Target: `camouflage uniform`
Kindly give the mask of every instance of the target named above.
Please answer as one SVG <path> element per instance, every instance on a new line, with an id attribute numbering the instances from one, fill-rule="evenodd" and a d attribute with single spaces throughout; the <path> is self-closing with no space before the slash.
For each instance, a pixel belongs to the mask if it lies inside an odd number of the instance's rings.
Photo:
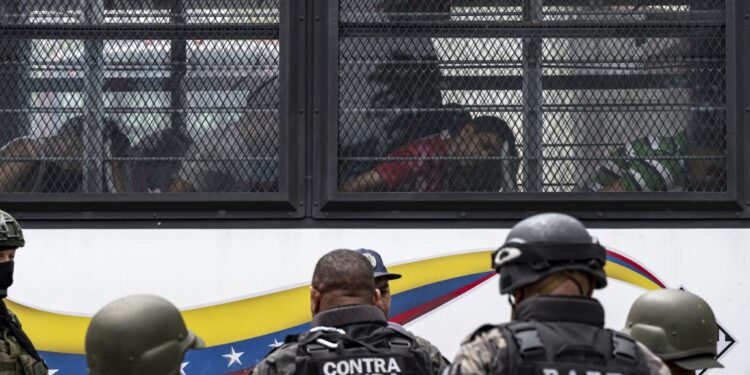
<path id="1" fill-rule="evenodd" d="M 14 262 L 11 260 L 6 262 L 0 262 L 0 374 L 37 375 L 47 374 L 47 367 L 43 360 L 28 337 L 24 332 L 18 319 L 6 306 L 4 299 L 7 295 L 7 288 L 11 286 L 14 266 Z M 12 216 L 5 212 L 0 210 L 0 250 L 13 250 L 23 247 L 25 243 L 21 227 Z"/>
<path id="2" fill-rule="evenodd" d="M 23 331 L 20 323 L 15 315 L 7 309 L 3 301 L 0 301 L 0 339 L 0 374 L 39 375 L 47 374 L 48 370 L 46 365 L 33 346 L 28 338 Z"/>
<path id="3" fill-rule="evenodd" d="M 501 331 L 496 327 L 491 330 L 481 333 L 472 339 L 470 337 L 462 343 L 453 363 L 448 369 L 447 374 L 491 374 L 497 371 L 503 371 L 503 359 L 507 358 L 507 343 Z M 653 375 L 670 375 L 671 373 L 664 363 L 644 346 L 639 343 L 639 348 L 646 358 L 648 367 Z"/>
<path id="4" fill-rule="evenodd" d="M 312 327 L 329 326 L 340 328 L 348 332 L 353 325 L 373 325 L 375 329 L 387 326 L 387 322 L 381 310 L 374 306 L 358 305 L 329 310 L 317 315 L 312 323 Z M 295 337 L 290 337 L 285 344 L 268 354 L 255 368 L 253 372 L 254 375 L 295 374 L 296 370 L 295 358 L 297 358 L 298 344 Z M 415 345 L 414 350 L 426 352 L 430 359 L 430 366 L 433 374 L 438 374 L 446 367 L 446 363 L 438 349 L 422 338 L 415 336 L 414 341 Z"/>
<path id="5" fill-rule="evenodd" d="M 606 261 L 606 251 L 577 219 L 563 214 L 550 213 L 531 216 L 515 225 L 507 236 L 506 243 L 492 254 L 493 267 L 500 275 L 500 294 L 515 294 L 520 290 L 525 297 L 513 305 L 513 321 L 503 325 L 481 327 L 462 344 L 454 362 L 446 372 L 450 374 L 599 374 L 628 374 L 669 375 L 671 371 L 646 347 L 624 334 L 604 328 L 604 310 L 600 302 L 586 296 L 595 289 L 603 288 L 608 284 L 604 268 Z M 576 295 L 556 295 L 552 293 L 564 283 L 577 286 L 580 293 Z"/>

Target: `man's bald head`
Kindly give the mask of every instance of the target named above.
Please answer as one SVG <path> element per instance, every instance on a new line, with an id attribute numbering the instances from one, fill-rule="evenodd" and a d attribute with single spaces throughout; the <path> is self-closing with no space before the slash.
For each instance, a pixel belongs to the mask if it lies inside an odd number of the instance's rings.
<path id="1" fill-rule="evenodd" d="M 343 249 L 339 249 L 330 252 L 320 258 L 316 265 L 312 280 L 312 290 L 311 301 L 313 314 L 322 311 L 339 306 L 355 304 L 373 304 L 376 297 L 375 286 L 371 265 L 365 257 L 355 251 Z"/>

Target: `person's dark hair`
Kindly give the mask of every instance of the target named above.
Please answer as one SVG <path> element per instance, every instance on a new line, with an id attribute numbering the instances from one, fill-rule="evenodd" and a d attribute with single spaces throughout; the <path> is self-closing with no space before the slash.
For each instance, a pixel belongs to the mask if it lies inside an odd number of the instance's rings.
<path id="1" fill-rule="evenodd" d="M 471 121 L 474 126 L 476 133 L 496 133 L 501 139 L 512 141 L 512 148 L 516 150 L 515 140 L 515 136 L 512 130 L 506 122 L 498 117 L 490 116 L 480 116 Z"/>
<path id="2" fill-rule="evenodd" d="M 442 75 L 438 63 L 438 59 L 433 51 L 416 51 L 412 53 L 399 50 L 392 52 L 387 63 L 379 64 L 367 78 L 378 90 L 370 95 L 369 104 L 372 108 L 381 109 L 389 109 L 402 108 L 407 110 L 391 117 L 384 129 L 384 136 L 387 141 L 379 148 L 368 150 L 363 150 L 364 155 L 380 155 L 388 153 L 394 150 L 410 140 L 417 139 L 440 131 L 441 118 L 435 109 L 440 109 L 442 105 L 442 99 L 440 85 Z M 376 146 L 384 142 L 375 142 Z"/>
<path id="3" fill-rule="evenodd" d="M 374 292 L 375 286 L 374 279 L 372 275 L 372 266 L 366 258 L 360 254 L 354 251 L 345 249 L 341 249 L 331 251 L 319 259 L 315 268 L 312 280 L 312 285 L 320 294 L 336 291 L 348 296 L 371 296 Z"/>
<path id="4" fill-rule="evenodd" d="M 403 146 L 410 141 L 435 134 L 445 130 L 447 130 L 449 134 L 453 135 L 460 131 L 463 127 L 472 122 L 472 118 L 469 112 L 457 103 L 447 103 L 428 111 L 408 112 L 400 115 L 390 124 L 395 128 L 409 130 L 394 142 L 392 147 L 384 153 L 389 153 Z"/>
<path id="5" fill-rule="evenodd" d="M 113 156 L 126 156 L 130 153 L 131 144 L 129 139 L 122 131 L 118 123 L 114 120 L 110 118 L 103 118 L 104 124 L 104 134 L 107 140 L 111 142 L 111 150 Z M 62 125 L 56 136 L 71 137 L 82 137 L 85 121 L 85 116 L 76 116 L 76 117 L 69 119 Z"/>
<path id="6" fill-rule="evenodd" d="M 514 133 L 507 123 L 498 117 L 490 116 L 481 116 L 471 120 L 476 133 L 495 133 L 506 142 L 503 149 L 499 150 L 495 156 L 506 158 L 502 160 L 487 160 L 479 162 L 470 167 L 457 170 L 450 183 L 450 191 L 484 191 L 489 192 L 506 191 L 515 191 L 517 174 L 520 166 L 519 154 Z"/>
<path id="7" fill-rule="evenodd" d="M 145 159 L 131 164 L 131 169 L 133 189 L 141 192 L 156 188 L 166 191 L 174 181 L 181 165 L 179 160 L 158 161 L 154 159 L 165 157 L 184 158 L 193 142 L 192 138 L 180 127 L 170 127 L 163 130 L 156 131 L 143 138 L 138 144 L 133 147 L 133 156 Z"/>

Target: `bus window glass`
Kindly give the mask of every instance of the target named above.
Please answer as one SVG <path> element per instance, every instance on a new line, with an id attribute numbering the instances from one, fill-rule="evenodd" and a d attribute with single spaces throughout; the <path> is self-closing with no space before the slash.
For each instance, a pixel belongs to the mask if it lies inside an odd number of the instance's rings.
<path id="1" fill-rule="evenodd" d="M 160 1 L 122 0 L 109 1 L 33 0 L 8 0 L 0 8 L 0 23 L 18 26 L 71 25 L 102 27 L 102 34 L 74 40 L 51 32 L 25 35 L 23 27 L 16 38 L 2 40 L 0 83 L 11 90 L 0 102 L 0 125 L 5 131 L 0 138 L 0 193 L 67 193 L 274 192 L 279 190 L 279 5 L 278 0 L 258 1 L 223 0 L 210 2 L 191 0 Z M 192 24 L 211 25 L 250 24 L 244 36 L 240 30 L 235 37 L 206 39 L 186 34 Z M 139 34 L 132 24 L 172 26 L 169 31 Z"/>
<path id="2" fill-rule="evenodd" d="M 727 192 L 726 109 L 726 57 L 724 24 L 725 2 L 718 0 L 679 0 L 648 4 L 625 1 L 620 5 L 598 5 L 576 0 L 548 2 L 543 0 L 495 2 L 485 1 L 455 2 L 427 0 L 380 1 L 341 0 L 339 35 L 338 191 L 349 192 Z"/>

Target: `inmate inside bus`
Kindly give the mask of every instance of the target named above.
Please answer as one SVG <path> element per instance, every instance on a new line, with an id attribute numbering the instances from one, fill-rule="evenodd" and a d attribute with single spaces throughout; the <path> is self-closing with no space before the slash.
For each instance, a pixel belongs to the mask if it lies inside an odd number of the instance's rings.
<path id="1" fill-rule="evenodd" d="M 747 1 L 685 0 L 0 0 L 0 209 L 11 211 L 23 226 L 27 245 L 18 252 L 15 284 L 6 303 L 17 315 L 54 375 L 87 373 L 83 339 L 94 312 L 117 297 L 141 292 L 164 296 L 180 308 L 188 326 L 206 341 L 206 348 L 187 353 L 181 374 L 245 374 L 288 334 L 303 332 L 310 326 L 309 282 L 316 260 L 335 248 L 371 248 L 380 252 L 390 271 L 404 275 L 392 283 L 391 320 L 432 341 L 450 359 L 462 341 L 479 324 L 506 322 L 511 312 L 507 301 L 498 295 L 497 275 L 490 267 L 490 253 L 504 241 L 513 222 L 540 209 L 580 213 L 607 251 L 608 288 L 596 294 L 606 308 L 607 327 L 621 329 L 632 301 L 647 290 L 684 287 L 707 299 L 719 318 L 718 355 L 730 374 L 750 368 L 748 357 L 732 352 L 750 334 L 747 278 L 750 205 L 744 168 L 743 99 L 749 76 L 741 56 L 750 56 L 741 13 Z M 365 202 L 403 220 L 383 220 L 366 210 L 325 208 L 325 198 Z M 437 210 L 453 210 L 448 217 L 431 210 L 403 216 L 396 198 L 417 201 L 423 198 Z M 620 218 L 603 205 L 547 204 L 563 195 L 602 204 L 609 197 L 627 212 Z M 258 211 L 282 195 L 291 211 L 241 216 L 237 207 Z M 687 196 L 687 210 L 651 209 L 654 204 Z M 163 202 L 179 204 L 183 216 L 166 216 Z M 482 218 L 475 212 L 497 207 L 508 212 Z M 125 206 L 94 206 L 124 197 Z M 517 199 L 519 211 L 504 208 Z M 692 205 L 704 198 L 709 206 Z"/>
<path id="2" fill-rule="evenodd" d="M 727 192 L 726 37 L 724 0 L 609 1 L 594 3 L 571 0 L 541 1 L 422 0 L 380 1 L 341 0 L 330 21 L 328 40 L 314 39 L 313 54 L 335 53 L 332 98 L 335 108 L 327 123 L 315 122 L 307 138 L 333 129 L 336 138 L 335 177 L 339 192 Z M 0 5 L 0 21 L 9 31 L 2 38 L 0 80 L 9 91 L 0 100 L 0 191 L 10 193 L 104 193 L 277 192 L 286 154 L 293 148 L 281 133 L 297 124 L 282 122 L 282 103 L 298 91 L 301 80 L 290 80 L 282 66 L 303 66 L 307 60 L 280 57 L 299 47 L 280 41 L 280 25 L 287 24 L 285 2 L 265 0 L 171 1 L 112 0 L 82 1 L 7 0 Z M 228 30 L 222 35 L 209 34 L 211 29 Z"/>

